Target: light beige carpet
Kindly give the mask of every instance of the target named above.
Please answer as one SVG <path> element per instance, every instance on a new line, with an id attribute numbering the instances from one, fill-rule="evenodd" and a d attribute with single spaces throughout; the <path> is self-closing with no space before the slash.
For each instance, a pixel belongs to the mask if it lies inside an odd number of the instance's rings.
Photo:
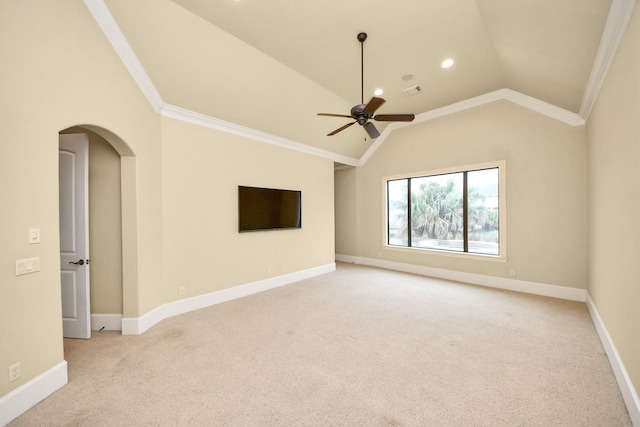
<path id="1" fill-rule="evenodd" d="M 70 383 L 9 425 L 19 426 L 443 426 L 631 426 L 630 420 L 608 361 L 584 304 L 497 290 L 354 265 L 339 264 L 336 272 L 166 320 L 140 336 L 122 336 L 117 333 L 95 333 L 90 341 L 65 340 L 65 357 L 69 365 Z"/>

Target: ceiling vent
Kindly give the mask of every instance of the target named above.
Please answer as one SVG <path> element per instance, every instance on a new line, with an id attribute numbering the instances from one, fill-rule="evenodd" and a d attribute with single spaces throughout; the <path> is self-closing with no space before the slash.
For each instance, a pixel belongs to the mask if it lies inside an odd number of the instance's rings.
<path id="1" fill-rule="evenodd" d="M 408 96 L 412 96 L 417 94 L 421 92 L 424 89 L 419 85 L 415 85 L 413 86 L 402 90 Z"/>

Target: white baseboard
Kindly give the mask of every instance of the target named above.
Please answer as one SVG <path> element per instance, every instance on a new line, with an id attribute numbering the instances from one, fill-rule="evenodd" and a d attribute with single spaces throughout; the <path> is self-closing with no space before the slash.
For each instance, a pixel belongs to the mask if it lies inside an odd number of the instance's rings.
<path id="1" fill-rule="evenodd" d="M 632 422 L 633 426 L 640 426 L 640 400 L 614 344 L 590 296 L 587 294 L 586 304 L 597 332 L 599 336 L 609 360 Z"/>
<path id="2" fill-rule="evenodd" d="M 336 267 L 335 262 L 325 265 L 250 283 L 202 295 L 172 302 L 162 305 L 140 317 L 122 319 L 122 335 L 140 335 L 164 319 L 221 303 L 285 285 L 302 280 L 335 271 Z"/>
<path id="3" fill-rule="evenodd" d="M 338 261 L 348 263 L 357 264 L 358 262 L 358 257 L 354 256 L 338 254 L 336 254 L 335 257 L 336 261 Z"/>
<path id="4" fill-rule="evenodd" d="M 91 331 L 121 331 L 122 327 L 123 314 L 91 314 Z"/>
<path id="5" fill-rule="evenodd" d="M 586 290 L 513 279 L 436 268 L 363 257 L 356 257 L 341 255 L 336 255 L 336 260 L 371 266 L 421 275 L 466 283 L 508 290 L 581 302 L 585 302 L 586 298 Z"/>
<path id="6" fill-rule="evenodd" d="M 615 376 L 634 426 L 640 427 L 640 400 L 632 382 L 597 310 L 586 290 L 558 286 L 524 281 L 455 271 L 368 258 L 336 254 L 336 261 L 366 265 L 398 271 L 491 287 L 581 302 L 586 302 L 591 317 L 610 362 Z"/>
<path id="7" fill-rule="evenodd" d="M 121 319 L 122 331 L 123 335 L 136 335 L 144 332 L 162 320 L 173 316 L 246 296 L 333 271 L 337 268 L 334 263 L 327 265 L 219 291 L 166 304 L 141 317 L 135 318 L 122 318 L 122 315 L 92 315 L 92 325 L 104 325 L 106 330 L 119 330 L 116 319 Z M 581 301 L 580 294 L 562 287 L 458 272 L 373 259 L 340 255 L 336 255 L 337 261 L 361 264 L 394 270 L 487 286 L 486 281 L 499 279 L 497 288 L 507 289 L 573 300 Z M 67 362 L 63 361 L 0 399 L 0 426 L 4 426 L 68 383 Z M 594 324 L 610 362 L 634 426 L 640 426 L 640 400 L 613 342 L 592 300 L 585 291 L 582 301 L 585 301 Z"/>
<path id="8" fill-rule="evenodd" d="M 67 362 L 63 361 L 26 383 L 4 396 L 0 400 L 0 426 L 4 426 L 53 393 L 68 383 L 67 368 Z"/>

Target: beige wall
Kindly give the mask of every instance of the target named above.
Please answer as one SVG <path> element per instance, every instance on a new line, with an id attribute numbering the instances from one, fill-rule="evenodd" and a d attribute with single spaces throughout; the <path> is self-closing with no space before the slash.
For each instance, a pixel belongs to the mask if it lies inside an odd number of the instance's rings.
<path id="1" fill-rule="evenodd" d="M 501 101 L 395 131 L 384 142 L 367 163 L 358 169 L 358 256 L 508 278 L 510 269 L 517 270 L 515 279 L 576 288 L 586 288 L 586 223 L 586 139 L 584 126 L 573 127 L 505 101 Z M 507 262 L 501 262 L 480 257 L 465 259 L 421 251 L 408 251 L 384 246 L 382 177 L 486 162 L 506 160 L 507 222 Z"/>
<path id="2" fill-rule="evenodd" d="M 163 119 L 163 126 L 163 256 L 165 291 L 165 301 L 178 298 L 180 287 L 185 286 L 187 296 L 197 295 L 334 262 L 333 187 L 333 161 L 308 155 L 169 119 Z M 239 233 L 237 211 L 237 185 L 302 190 L 302 229 Z"/>
<path id="3" fill-rule="evenodd" d="M 10 384 L 6 375 L 0 378 L 0 398 L 63 361 L 58 228 L 58 132 L 78 125 L 101 134 L 115 149 L 120 157 L 122 236 L 122 297 L 111 294 L 107 305 L 94 301 L 95 311 L 121 311 L 125 317 L 138 317 L 166 302 L 178 299 L 177 286 L 186 286 L 188 296 L 200 294 L 278 275 L 334 262 L 333 162 L 162 119 L 149 105 L 82 1 L 63 0 L 55 2 L 24 2 L 0 1 L 0 83 L 0 219 L 0 371 L 20 361 L 23 376 Z M 238 236 L 236 229 L 236 189 L 238 183 L 303 189 L 303 229 Z M 115 153 L 104 144 L 89 147 L 99 151 L 103 159 L 91 165 L 95 175 L 103 165 L 109 169 L 107 181 L 113 179 Z M 41 257 L 41 272 L 15 277 L 15 259 Z M 28 228 L 41 228 L 41 244 L 27 244 Z M 117 275 L 118 266 L 103 266 L 111 271 L 100 276 Z M 107 205 L 115 193 L 97 202 Z M 116 235 L 108 245 L 117 246 Z M 102 257 L 95 246 L 92 255 Z"/>
<path id="4" fill-rule="evenodd" d="M 0 2 L 0 134 L 0 324 L 0 371 L 20 361 L 23 376 L 12 384 L 0 376 L 1 397 L 63 361 L 60 297 L 57 184 L 58 132 L 77 124 L 103 130 L 122 158 L 123 236 L 123 278 L 122 311 L 125 316 L 139 316 L 177 297 L 177 287 L 185 285 L 189 297 L 334 261 L 333 163 L 159 117 L 151 108 L 81 1 L 63 0 L 54 2 Z M 637 388 L 640 383 L 640 342 L 637 338 L 639 288 L 635 266 L 640 250 L 637 237 L 640 189 L 637 178 L 640 95 L 639 19 L 637 11 L 589 123 L 589 221 L 587 225 L 587 152 L 585 128 L 568 126 L 503 101 L 394 132 L 367 164 L 357 170 L 337 173 L 336 183 L 350 187 L 336 195 L 337 232 L 350 227 L 350 235 L 336 244 L 348 254 L 498 276 L 508 276 L 509 269 L 516 269 L 518 279 L 584 289 L 589 272 L 589 291 Z M 507 161 L 508 262 L 489 262 L 391 250 L 383 247 L 381 176 L 503 159 Z M 241 184 L 303 189 L 303 230 L 238 235 L 230 205 L 235 206 L 235 188 Z M 15 259 L 41 257 L 41 272 L 15 277 Z M 42 243 L 27 245 L 27 230 L 40 227 Z M 344 202 L 348 194 L 358 194 L 357 204 Z M 587 229 L 591 249 L 587 259 Z"/>
<path id="5" fill-rule="evenodd" d="M 354 104 L 323 88 L 279 61 L 196 15 L 170 0 L 107 0 L 106 4 L 118 23 L 128 41 L 139 56 L 151 78 L 167 103 L 202 113 L 215 118 L 238 124 L 353 158 L 359 158 L 363 152 L 362 138 L 355 132 L 344 132 L 327 139 L 327 133 L 342 124 L 334 118 L 317 118 L 316 112 L 347 112 Z M 162 54 L 148 54 L 160 49 Z M 307 37 L 301 34 L 300 43 Z"/>
<path id="6" fill-rule="evenodd" d="M 0 68 L 0 197 L 3 201 L 0 211 L 0 260 L 0 343 L 0 369 L 4 370 L 13 363 L 21 362 L 22 377 L 9 384 L 6 375 L 0 378 L 0 396 L 22 385 L 63 360 L 60 289 L 58 222 L 58 132 L 77 124 L 95 124 L 108 128 L 129 143 L 134 152 L 140 156 L 137 167 L 141 189 L 149 189 L 139 200 L 138 209 L 141 214 L 152 211 L 160 205 L 148 181 L 157 180 L 152 162 L 147 161 L 159 134 L 159 119 L 152 111 L 88 12 L 83 3 L 75 1 L 49 2 L 21 2 L 1 1 L 0 6 L 0 53 L 4 66 Z M 14 260 L 37 256 L 41 258 L 41 272 L 15 277 Z M 140 225 L 141 234 L 158 235 L 159 223 L 149 214 L 150 221 Z M 41 228 L 41 244 L 27 245 L 28 228 Z M 150 240 L 141 242 L 141 250 L 152 254 L 157 246 Z M 141 271 L 150 271 L 149 265 L 141 265 Z"/>
<path id="7" fill-rule="evenodd" d="M 335 253 L 342 255 L 357 256 L 357 231 L 358 227 L 357 218 L 357 169 L 352 167 L 348 167 L 335 170 L 335 226 L 336 230 L 335 241 Z"/>
<path id="8" fill-rule="evenodd" d="M 589 219 L 589 293 L 617 349 L 636 390 L 640 394 L 640 286 L 638 268 L 640 253 L 640 182 L 637 175 L 640 158 L 640 13 L 637 7 L 588 123 Z"/>
<path id="9" fill-rule="evenodd" d="M 87 132 L 89 136 L 89 210 L 91 275 L 90 280 L 91 314 L 123 314 L 122 248 L 120 156 L 106 140 L 92 132 Z"/>

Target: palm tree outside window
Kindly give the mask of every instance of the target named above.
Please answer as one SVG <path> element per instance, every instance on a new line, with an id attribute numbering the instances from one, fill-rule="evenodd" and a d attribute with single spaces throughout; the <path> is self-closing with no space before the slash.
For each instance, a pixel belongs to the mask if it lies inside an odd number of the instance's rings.
<path id="1" fill-rule="evenodd" d="M 499 166 L 481 169 L 465 170 L 449 173 L 407 177 L 387 180 L 387 245 L 454 252 L 500 256 L 500 198 Z"/>

